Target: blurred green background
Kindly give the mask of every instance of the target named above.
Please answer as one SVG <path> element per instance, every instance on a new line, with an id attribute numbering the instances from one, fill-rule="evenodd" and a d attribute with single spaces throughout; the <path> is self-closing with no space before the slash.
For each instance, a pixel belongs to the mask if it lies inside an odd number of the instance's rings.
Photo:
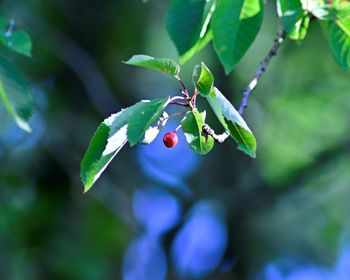
<path id="1" fill-rule="evenodd" d="M 265 279 L 269 280 L 292 279 L 350 279 L 350 254 L 348 250 L 350 215 L 350 75 L 335 64 L 322 30 L 316 22 L 312 24 L 308 35 L 302 44 L 286 41 L 251 96 L 245 116 L 258 141 L 257 159 L 253 160 L 236 150 L 234 143 L 218 144 L 208 156 L 200 157 L 189 151 L 181 134 L 180 145 L 173 150 L 167 150 L 159 143 L 133 149 L 124 148 L 91 191 L 84 195 L 79 176 L 80 161 L 98 124 L 111 114 L 140 100 L 177 94 L 180 88 L 176 82 L 162 74 L 145 69 L 136 69 L 121 63 L 133 55 L 143 53 L 157 57 L 177 58 L 176 51 L 165 30 L 163 19 L 169 3 L 164 1 L 119 0 L 115 1 L 79 0 L 3 0 L 0 5 L 0 15 L 17 20 L 17 24 L 28 31 L 33 41 L 33 58 L 27 59 L 3 50 L 23 70 L 31 85 L 37 109 L 31 122 L 32 134 L 21 132 L 0 106 L 0 279 L 128 279 L 132 280 L 183 279 Z M 191 88 L 190 75 L 194 65 L 204 60 L 214 74 L 217 87 L 238 107 L 242 91 L 272 44 L 278 25 L 275 6 L 270 3 L 266 7 L 264 25 L 254 44 L 236 70 L 226 77 L 210 45 L 182 67 L 182 78 Z M 216 126 L 212 113 L 208 111 L 211 124 Z M 173 123 L 163 131 L 169 131 Z"/>

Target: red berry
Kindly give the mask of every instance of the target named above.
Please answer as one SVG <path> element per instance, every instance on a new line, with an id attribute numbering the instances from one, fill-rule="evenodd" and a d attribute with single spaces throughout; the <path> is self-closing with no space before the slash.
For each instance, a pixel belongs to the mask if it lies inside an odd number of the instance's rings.
<path id="1" fill-rule="evenodd" d="M 178 138 L 176 133 L 174 132 L 169 132 L 165 134 L 163 138 L 163 142 L 166 147 L 171 148 L 177 145 L 178 141 Z"/>

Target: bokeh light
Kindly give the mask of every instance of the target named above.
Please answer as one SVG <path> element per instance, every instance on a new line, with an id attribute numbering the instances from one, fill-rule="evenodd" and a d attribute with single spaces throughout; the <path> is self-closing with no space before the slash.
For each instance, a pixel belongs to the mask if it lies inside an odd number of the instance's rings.
<path id="1" fill-rule="evenodd" d="M 226 250 L 228 234 L 227 232 L 227 228 L 221 217 L 216 213 L 215 208 L 211 203 L 204 201 L 194 206 L 189 215 L 184 225 L 180 230 L 174 240 L 172 245 L 171 252 L 173 262 L 179 275 L 199 279 L 205 276 L 216 269 L 220 263 Z"/>
<path id="2" fill-rule="evenodd" d="M 161 280 L 166 279 L 167 267 L 166 257 L 164 251 L 156 237 L 148 235 L 144 235 L 132 242 L 132 243 L 127 250 L 124 258 L 123 267 L 123 280 Z"/>
<path id="3" fill-rule="evenodd" d="M 284 259 L 267 265 L 264 270 L 263 277 L 257 279 L 270 280 L 350 280 L 350 251 L 348 247 L 345 247 L 340 250 L 338 257 L 333 266 L 325 267 L 327 266 L 319 266 L 312 264 L 305 264 L 308 262 L 302 261 L 297 261 L 293 259 Z"/>
<path id="4" fill-rule="evenodd" d="M 148 234 L 158 235 L 172 228 L 179 220 L 181 216 L 181 207 L 177 199 L 163 188 L 158 187 L 154 186 L 146 186 L 134 192 L 133 199 L 133 208 L 134 214 L 138 222 L 143 225 Z"/>
<path id="5" fill-rule="evenodd" d="M 1 122 L 0 139 L 0 154 L 2 150 L 10 150 L 16 152 L 21 152 L 33 149 L 39 142 L 43 135 L 45 131 L 45 124 L 40 114 L 36 112 L 31 119 L 30 124 L 32 131 L 31 133 L 28 133 L 19 128 L 13 121 L 13 120 L 1 114 L 5 114 L 1 109 L 0 118 L 5 121 Z"/>
<path id="6" fill-rule="evenodd" d="M 350 247 L 348 246 L 344 246 L 340 252 L 339 255 L 335 268 L 336 273 L 339 278 L 339 279 L 344 280 L 350 279 Z"/>

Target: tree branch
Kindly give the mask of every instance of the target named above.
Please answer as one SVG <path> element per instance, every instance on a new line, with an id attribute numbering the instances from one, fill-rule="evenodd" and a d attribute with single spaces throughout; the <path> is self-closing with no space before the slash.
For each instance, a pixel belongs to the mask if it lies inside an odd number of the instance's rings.
<path id="1" fill-rule="evenodd" d="M 249 96 L 256 86 L 263 73 L 264 73 L 272 57 L 276 55 L 279 48 L 283 42 L 285 38 L 285 33 L 282 29 L 278 31 L 275 39 L 273 45 L 267 55 L 260 64 L 260 65 L 255 74 L 255 75 L 248 85 L 243 91 L 243 94 L 240 106 L 238 112 L 242 115 L 245 108 L 247 108 L 247 104 Z"/>
<path id="2" fill-rule="evenodd" d="M 255 74 L 255 75 L 248 85 L 243 91 L 243 94 L 240 106 L 238 111 L 241 116 L 245 108 L 247 108 L 247 104 L 249 96 L 256 86 L 263 73 L 264 73 L 272 57 L 276 55 L 279 48 L 283 42 L 285 38 L 285 33 L 282 29 L 277 32 L 276 37 L 272 46 L 267 55 L 260 64 L 260 65 Z M 215 134 L 215 132 L 208 124 L 204 124 L 202 128 L 202 132 L 207 135 L 211 135 L 217 143 L 223 143 L 229 136 L 229 132 L 227 131 L 219 135 Z"/>

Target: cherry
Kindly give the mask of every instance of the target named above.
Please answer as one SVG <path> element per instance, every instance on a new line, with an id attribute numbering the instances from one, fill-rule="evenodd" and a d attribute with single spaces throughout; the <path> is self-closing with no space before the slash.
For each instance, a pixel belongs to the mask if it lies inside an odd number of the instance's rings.
<path id="1" fill-rule="evenodd" d="M 176 132 L 169 132 L 165 134 L 163 138 L 163 142 L 166 147 L 171 148 L 176 146 L 178 142 L 178 138 Z"/>

